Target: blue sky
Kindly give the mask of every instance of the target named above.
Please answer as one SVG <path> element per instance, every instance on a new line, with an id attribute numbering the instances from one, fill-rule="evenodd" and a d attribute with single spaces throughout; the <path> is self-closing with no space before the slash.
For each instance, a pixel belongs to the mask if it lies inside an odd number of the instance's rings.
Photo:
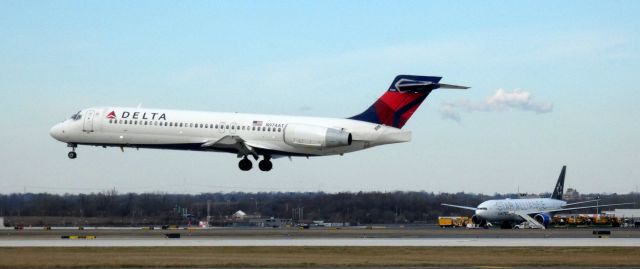
<path id="1" fill-rule="evenodd" d="M 640 71 L 640 4 L 636 1 L 446 1 L 438 2 L 416 1 L 201 1 L 0 1 L 0 102 L 2 112 L 0 188 L 4 191 L 90 192 L 114 188 L 122 192 L 160 191 L 197 193 L 211 191 L 365 191 L 422 190 L 438 192 L 538 192 L 551 191 L 562 164 L 568 165 L 567 186 L 586 192 L 630 192 L 640 184 L 640 140 L 638 75 Z M 67 160 L 65 145 L 49 138 L 48 129 L 81 108 L 100 105 L 138 106 L 200 110 L 343 117 L 359 113 L 379 97 L 396 74 L 438 75 L 447 83 L 473 86 L 469 91 L 434 91 L 405 127 L 413 131 L 413 142 L 381 147 L 337 157 L 277 160 L 271 173 L 239 172 L 234 155 L 147 150 L 127 150 L 80 147 L 78 160 Z M 534 103 L 550 104 L 554 109 L 541 113 L 507 105 L 493 109 L 469 109 L 484 105 L 498 90 L 527 92 Z M 442 116 L 446 104 L 457 104 L 458 121 Z"/>

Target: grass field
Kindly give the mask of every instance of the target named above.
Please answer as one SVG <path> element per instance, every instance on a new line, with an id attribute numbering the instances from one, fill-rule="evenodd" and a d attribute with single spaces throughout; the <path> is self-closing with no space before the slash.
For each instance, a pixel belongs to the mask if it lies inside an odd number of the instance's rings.
<path id="1" fill-rule="evenodd" d="M 602 267 L 636 266 L 640 265 L 640 248 L 606 247 L 560 248 L 524 248 L 490 247 L 486 248 L 470 247 L 174 247 L 121 247 L 111 248 L 101 247 L 99 248 L 0 248 L 0 268 L 97 268 L 120 267 L 341 267 L 376 266 L 589 266 Z"/>

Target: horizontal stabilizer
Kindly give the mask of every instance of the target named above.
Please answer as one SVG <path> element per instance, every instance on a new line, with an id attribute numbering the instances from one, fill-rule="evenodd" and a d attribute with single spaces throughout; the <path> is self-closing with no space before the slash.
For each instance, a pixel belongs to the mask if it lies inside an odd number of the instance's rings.
<path id="1" fill-rule="evenodd" d="M 465 86 L 453 85 L 449 84 L 445 84 L 439 83 L 439 88 L 444 89 L 469 89 L 470 87 Z"/>

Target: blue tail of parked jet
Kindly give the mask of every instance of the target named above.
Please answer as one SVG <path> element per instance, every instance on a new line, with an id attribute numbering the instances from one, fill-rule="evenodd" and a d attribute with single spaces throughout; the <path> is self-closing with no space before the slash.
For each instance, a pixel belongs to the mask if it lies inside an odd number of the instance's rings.
<path id="1" fill-rule="evenodd" d="M 562 200 L 563 198 L 564 183 L 566 171 L 566 166 L 563 166 L 554 190 L 552 195 L 550 198 L 558 200 Z"/>

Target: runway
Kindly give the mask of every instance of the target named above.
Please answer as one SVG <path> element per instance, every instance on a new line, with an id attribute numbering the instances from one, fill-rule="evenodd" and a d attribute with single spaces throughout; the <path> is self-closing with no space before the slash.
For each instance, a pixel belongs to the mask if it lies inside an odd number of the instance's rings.
<path id="1" fill-rule="evenodd" d="M 96 239 L 79 239 L 75 240 L 63 239 L 0 239 L 0 247 L 224 247 L 228 246 L 239 247 L 255 246 L 259 247 L 282 246 L 297 246 L 301 247 L 310 246 L 335 247 L 363 247 L 367 246 L 378 247 L 390 246 L 397 247 L 640 247 L 640 238 L 575 238 L 571 239 L 563 238 L 308 238 L 274 239 L 264 238 L 260 239 L 234 238 L 217 239 L 207 238 L 163 239 L 137 238 L 109 239 Z"/>

